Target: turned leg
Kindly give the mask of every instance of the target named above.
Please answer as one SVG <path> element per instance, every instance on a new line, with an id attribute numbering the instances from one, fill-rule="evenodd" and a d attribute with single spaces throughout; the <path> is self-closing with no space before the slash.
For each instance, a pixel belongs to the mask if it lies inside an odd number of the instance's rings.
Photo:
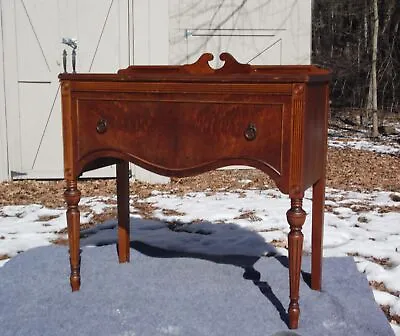
<path id="1" fill-rule="evenodd" d="M 71 270 L 70 277 L 70 283 L 73 291 L 79 290 L 80 286 L 80 215 L 78 205 L 80 198 L 81 194 L 77 187 L 77 183 L 76 179 L 72 180 L 67 180 L 66 183 L 67 185 L 64 194 L 65 199 L 67 203 L 67 214 L 68 237 L 69 243 L 70 265 Z"/>
<path id="2" fill-rule="evenodd" d="M 122 161 L 119 163 L 117 163 L 116 171 L 117 179 L 117 193 L 118 215 L 118 255 L 120 263 L 129 262 L 130 256 L 130 230 L 129 207 L 129 162 Z"/>
<path id="3" fill-rule="evenodd" d="M 315 290 L 321 290 L 322 266 L 322 249 L 323 237 L 324 215 L 325 182 L 324 178 L 323 177 L 313 185 L 312 215 L 312 249 L 311 282 L 311 288 Z"/>
<path id="4" fill-rule="evenodd" d="M 289 329 L 297 329 L 300 313 L 299 302 L 299 289 L 301 268 L 301 264 L 303 244 L 303 235 L 301 230 L 306 218 L 306 214 L 302 207 L 302 198 L 291 198 L 291 207 L 287 212 L 287 219 L 290 225 L 290 232 L 288 236 L 289 254 L 289 273 L 290 295 L 290 302 L 288 311 L 289 319 Z"/>

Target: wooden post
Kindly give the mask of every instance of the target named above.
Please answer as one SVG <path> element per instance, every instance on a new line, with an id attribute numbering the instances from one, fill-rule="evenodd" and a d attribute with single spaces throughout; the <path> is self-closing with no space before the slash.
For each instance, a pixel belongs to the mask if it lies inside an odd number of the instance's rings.
<path id="1" fill-rule="evenodd" d="M 312 215 L 312 250 L 311 273 L 311 288 L 315 290 L 321 290 L 322 270 L 322 251 L 323 237 L 324 215 L 325 182 L 325 176 L 319 180 L 313 185 Z"/>
<path id="2" fill-rule="evenodd" d="M 65 199 L 67 203 L 67 214 L 68 237 L 69 243 L 70 265 L 71 270 L 70 277 L 70 282 L 72 291 L 77 291 L 80 287 L 80 214 L 78 206 L 81 194 L 77 187 L 77 179 L 67 180 L 66 183 L 67 185 L 64 194 Z"/>
<path id="3" fill-rule="evenodd" d="M 299 302 L 299 291 L 302 255 L 303 243 L 303 234 L 301 230 L 306 218 L 306 214 L 302 207 L 302 198 L 291 198 L 291 207 L 287 212 L 287 219 L 290 225 L 290 232 L 288 236 L 289 254 L 289 273 L 290 295 L 290 302 L 288 311 L 289 319 L 289 329 L 297 329 L 298 327 L 300 313 Z"/>
<path id="4" fill-rule="evenodd" d="M 118 255 L 120 263 L 129 262 L 130 256 L 130 230 L 129 207 L 129 162 L 125 161 L 122 161 L 116 164 L 117 186 L 117 192 L 118 214 Z"/>

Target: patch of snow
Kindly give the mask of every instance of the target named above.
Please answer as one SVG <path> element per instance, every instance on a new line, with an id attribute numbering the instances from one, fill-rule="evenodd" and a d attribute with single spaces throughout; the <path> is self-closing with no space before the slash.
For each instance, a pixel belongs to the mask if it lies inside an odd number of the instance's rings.
<path id="1" fill-rule="evenodd" d="M 31 248 L 50 244 L 50 241 L 59 237 L 57 232 L 66 227 L 65 210 L 49 209 L 39 205 L 33 204 L 31 205 L 7 206 L 0 208 L 0 237 L 3 237 L 0 241 L 0 255 L 7 255 L 11 257 L 21 252 Z"/>
<path id="2" fill-rule="evenodd" d="M 252 180 L 248 179 L 241 179 L 243 180 L 239 180 L 238 182 L 243 184 L 247 184 L 252 182 Z"/>
<path id="3" fill-rule="evenodd" d="M 116 202 L 116 198 L 96 197 L 85 197 L 87 198 L 82 198 L 81 202 L 80 200 L 80 205 L 84 205 L 90 207 L 92 212 L 96 214 L 100 214 L 104 212 L 107 208 L 113 207 L 116 205 L 106 203 L 112 200 Z"/>
<path id="4" fill-rule="evenodd" d="M 386 154 L 400 154 L 400 148 L 397 146 L 388 145 L 380 144 L 372 144 L 368 141 L 364 140 L 343 141 L 331 139 L 327 141 L 330 147 L 341 148 L 351 148 L 355 149 L 372 151 L 377 153 Z"/>

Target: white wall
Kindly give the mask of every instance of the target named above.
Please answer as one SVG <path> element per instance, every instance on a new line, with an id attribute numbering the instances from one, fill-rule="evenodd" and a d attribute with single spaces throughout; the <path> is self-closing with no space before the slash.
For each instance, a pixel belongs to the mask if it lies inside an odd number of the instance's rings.
<path id="1" fill-rule="evenodd" d="M 168 1 L 152 0 L 133 0 L 133 21 L 134 53 L 133 64 L 138 65 L 164 65 L 168 64 L 169 58 L 169 10 Z"/>
<path id="2" fill-rule="evenodd" d="M 129 46 L 131 42 L 128 35 L 128 0 L 42 0 L 40 1 L 1 1 L 2 17 L 1 32 L 4 38 L 1 50 L 5 66 L 3 75 L 6 85 L 5 90 L 7 127 L 8 165 L 12 178 L 63 178 L 63 159 L 60 90 L 57 76 L 62 70 L 62 51 L 65 47 L 68 52 L 68 70 L 71 71 L 71 49 L 61 44 L 62 37 L 78 38 L 77 65 L 77 72 L 114 72 L 129 65 Z M 0 109 L 0 139 L 4 134 L 4 111 Z M 104 169 L 93 174 L 109 176 L 115 173 L 113 169 Z M 1 146 L 0 163 L 4 160 L 4 152 Z M 0 168 L 4 170 L 2 163 Z"/>
<path id="3" fill-rule="evenodd" d="M 103 26 L 110 2 L 105 0 L 49 0 L 38 2 L 26 2 L 29 12 L 25 13 L 21 1 L 0 1 L 2 11 L 0 45 L 0 180 L 9 178 L 11 172 L 22 172 L 21 178 L 41 178 L 62 177 L 62 158 L 61 133 L 57 75 L 61 68 L 61 36 L 77 37 L 80 43 L 78 51 L 78 72 L 114 72 L 128 63 L 137 65 L 148 64 L 180 64 L 194 62 L 203 52 L 211 52 L 217 57 L 221 51 L 229 51 L 239 62 L 257 64 L 306 64 L 310 63 L 311 39 L 311 0 L 249 0 L 242 6 L 243 0 L 119 0 L 114 2 L 107 23 Z M 133 166 L 132 177 L 155 182 L 162 182 L 168 179 Z M 32 16 L 35 30 L 37 29 L 44 52 L 38 48 L 36 39 L 30 30 L 28 13 Z M 51 71 L 41 71 L 37 65 L 45 52 Z M 48 86 L 35 81 L 46 81 L 55 85 L 52 94 L 42 91 Z M 48 126 L 44 127 L 54 100 L 54 110 Z M 40 87 L 40 92 L 35 89 L 28 95 L 27 90 L 33 85 Z M 46 133 L 40 146 L 37 146 L 44 129 Z M 32 59 L 36 55 L 38 59 L 32 68 Z M 213 65 L 218 67 L 222 65 L 217 59 Z M 100 31 L 103 43 L 98 44 Z M 35 76 L 27 76 L 35 69 Z M 39 128 L 31 126 L 40 122 Z M 33 160 L 38 147 L 37 159 Z"/>
<path id="4" fill-rule="evenodd" d="M 169 61 L 169 7 L 168 1 L 152 0 L 133 0 L 133 56 L 132 63 L 135 65 L 167 65 Z M 150 172 L 138 166 L 131 165 L 132 175 L 135 179 L 155 183 L 165 183 L 169 181 L 169 178 L 156 174 Z"/>
<path id="5" fill-rule="evenodd" d="M 3 34 L 1 29 L 0 36 L 0 181 L 9 179 L 8 159 L 7 138 L 6 120 L 5 109 L 4 81 L 4 77 L 3 46 Z M 1 2 L 0 5 L 0 27 L 2 27 L 2 17 Z"/>
<path id="6" fill-rule="evenodd" d="M 311 0 L 249 0 L 245 2 L 241 0 L 215 0 L 211 1 L 201 0 L 169 0 L 170 6 L 170 64 L 192 63 L 204 52 L 211 52 L 216 56 L 212 66 L 218 67 L 222 65 L 217 58 L 220 53 L 225 51 L 230 52 L 240 63 L 263 64 L 309 64 L 311 48 Z"/>

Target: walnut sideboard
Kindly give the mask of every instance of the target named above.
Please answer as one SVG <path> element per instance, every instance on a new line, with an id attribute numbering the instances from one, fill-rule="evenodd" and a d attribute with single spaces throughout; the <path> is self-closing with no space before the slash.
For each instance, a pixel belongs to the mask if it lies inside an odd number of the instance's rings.
<path id="1" fill-rule="evenodd" d="M 305 189 L 312 187 L 312 262 L 311 287 L 318 291 L 321 287 L 323 216 L 327 143 L 327 124 L 330 71 L 313 66 L 255 66 L 239 63 L 227 52 L 219 56 L 224 62 L 223 68 L 213 69 L 208 62 L 214 58 L 211 54 L 204 54 L 194 64 L 179 66 L 131 66 L 114 74 L 87 74 L 61 73 L 64 156 L 69 247 L 71 272 L 70 281 L 73 292 L 80 289 L 80 218 L 78 206 L 80 195 L 76 181 L 82 172 L 116 163 L 118 210 L 118 256 L 120 262 L 128 262 L 130 251 L 129 226 L 129 161 L 160 175 L 182 177 L 198 174 L 227 165 L 247 165 L 261 170 L 272 178 L 281 192 L 289 195 L 292 204 L 286 214 L 290 229 L 288 237 L 290 298 L 288 312 L 290 328 L 297 328 L 299 319 L 299 288 L 303 242 L 302 227 L 306 217 L 302 204 Z"/>

